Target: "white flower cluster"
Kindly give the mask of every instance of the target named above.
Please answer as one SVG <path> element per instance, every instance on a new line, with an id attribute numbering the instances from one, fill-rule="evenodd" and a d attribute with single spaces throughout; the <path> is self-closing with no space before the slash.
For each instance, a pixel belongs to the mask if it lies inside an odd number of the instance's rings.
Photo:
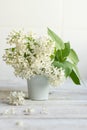
<path id="1" fill-rule="evenodd" d="M 9 104 L 18 106 L 19 105 L 25 104 L 24 103 L 25 99 L 24 101 L 25 94 L 23 92 L 19 92 L 13 91 L 15 92 L 10 92 L 10 94 L 8 98 L 9 102 Z"/>
<path id="2" fill-rule="evenodd" d="M 33 76 L 38 75 L 43 75 L 47 77 L 52 85 L 56 86 L 63 82 L 65 78 L 65 75 L 64 70 L 60 69 L 62 68 L 57 68 L 52 65 L 53 60 L 52 62 L 51 55 L 53 54 L 55 47 L 55 43 L 48 38 L 46 37 L 37 37 L 34 35 L 30 33 L 31 34 L 25 34 L 22 32 L 16 32 L 14 31 L 13 33 L 12 31 L 8 37 L 8 42 L 12 47 L 8 49 L 6 49 L 5 54 L 3 57 L 7 64 L 11 65 L 14 69 L 15 75 L 24 78 L 29 79 Z"/>

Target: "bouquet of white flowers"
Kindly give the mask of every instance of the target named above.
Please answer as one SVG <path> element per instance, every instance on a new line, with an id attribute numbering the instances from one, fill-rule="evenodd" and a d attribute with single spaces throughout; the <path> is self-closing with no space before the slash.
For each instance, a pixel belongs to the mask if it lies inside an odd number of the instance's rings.
<path id="1" fill-rule="evenodd" d="M 80 78 L 79 73 L 77 68 L 78 58 L 76 52 L 72 49 L 70 47 L 70 43 L 64 43 L 52 30 L 48 29 L 48 33 L 50 37 L 39 37 L 31 33 L 27 34 L 26 34 L 20 31 L 18 32 L 15 31 L 11 32 L 7 39 L 7 44 L 8 42 L 11 46 L 11 48 L 6 49 L 3 58 L 5 62 L 13 67 L 15 75 L 26 79 L 30 79 L 32 77 L 36 75 L 43 75 L 47 77 L 52 85 L 57 86 L 65 80 L 65 78 L 70 77 L 73 81 L 76 84 L 80 84 Z"/>
<path id="2" fill-rule="evenodd" d="M 7 43 L 11 45 L 11 48 L 6 49 L 3 58 L 6 63 L 10 65 L 14 68 L 14 71 L 15 75 L 26 79 L 30 79 L 32 77 L 36 75 L 42 75 L 46 76 L 49 80 L 49 81 L 52 85 L 56 86 L 63 82 L 65 78 L 65 74 L 64 69 L 61 68 L 63 67 L 59 67 L 59 68 L 53 65 L 53 59 L 51 57 L 55 50 L 55 42 L 52 41 L 51 38 L 45 37 L 39 37 L 34 34 L 30 33 L 26 34 L 20 31 L 18 32 L 14 31 L 12 32 L 11 32 L 7 39 Z"/>

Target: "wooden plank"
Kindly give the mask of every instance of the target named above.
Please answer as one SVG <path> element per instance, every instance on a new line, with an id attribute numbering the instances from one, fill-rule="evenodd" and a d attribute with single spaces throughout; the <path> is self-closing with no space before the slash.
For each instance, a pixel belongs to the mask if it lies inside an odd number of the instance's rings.
<path id="1" fill-rule="evenodd" d="M 38 120 L 34 119 L 23 119 L 19 118 L 21 119 L 0 119 L 0 130 L 7 130 L 5 129 L 12 130 L 21 130 L 19 129 L 24 130 L 87 130 L 87 120 L 81 119 L 82 120 L 74 119 L 69 120 L 65 119 L 61 119 L 63 120 L 59 119 L 58 120 L 54 119 L 50 120 L 52 119 L 36 119 Z M 20 125 L 17 125 L 18 124 Z"/>
<path id="2" fill-rule="evenodd" d="M 69 89 L 65 89 L 61 88 L 63 89 L 54 89 L 56 90 L 52 89 L 51 89 L 50 93 L 49 100 L 87 100 L 87 88 L 81 88 L 77 89 L 73 88 L 75 89 L 71 89 L 67 88 Z M 10 91 L 15 91 L 15 89 L 11 89 L 13 90 L 0 90 L 0 99 L 3 98 L 5 98 L 9 95 Z M 24 91 L 26 94 L 27 96 L 27 93 L 28 92 Z M 16 91 L 18 91 L 17 89 Z"/>
<path id="3" fill-rule="evenodd" d="M 9 94 L 9 91 L 0 91 L 0 130 L 7 130 L 5 129 L 14 130 L 54 130 L 87 130 L 87 93 L 86 89 L 73 90 L 67 89 L 60 89 L 57 91 L 55 90 L 51 92 L 49 96 L 49 100 L 45 101 L 36 101 L 26 100 L 24 105 L 22 106 L 12 106 L 8 104 L 6 98 Z M 30 107 L 32 108 L 36 111 L 35 112 L 27 115 L 24 113 L 25 108 L 26 109 Z M 6 110 L 10 111 L 13 108 L 15 112 L 15 114 L 3 114 Z M 46 108 L 48 112 L 49 113 L 44 113 L 42 110 L 44 109 L 42 108 Z"/>

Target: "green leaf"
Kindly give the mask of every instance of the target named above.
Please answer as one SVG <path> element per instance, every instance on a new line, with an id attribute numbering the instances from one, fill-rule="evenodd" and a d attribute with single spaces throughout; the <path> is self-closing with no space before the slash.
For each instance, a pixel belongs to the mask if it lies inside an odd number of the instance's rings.
<path id="1" fill-rule="evenodd" d="M 73 69 L 70 75 L 71 78 L 75 84 L 80 85 L 80 81 L 74 70 Z"/>
<path id="2" fill-rule="evenodd" d="M 25 59 L 27 56 L 27 54 L 25 52 L 24 55 Z"/>
<path id="3" fill-rule="evenodd" d="M 76 53 L 73 49 L 70 50 L 69 59 L 75 64 L 77 64 L 79 61 L 79 59 Z"/>
<path id="4" fill-rule="evenodd" d="M 57 50 L 55 54 L 55 60 L 62 62 L 62 50 Z"/>
<path id="5" fill-rule="evenodd" d="M 11 48 L 12 50 L 13 53 L 15 49 L 15 48 Z"/>
<path id="6" fill-rule="evenodd" d="M 56 56 L 52 55 L 50 57 L 52 61 L 55 57 Z"/>
<path id="7" fill-rule="evenodd" d="M 72 65 L 69 61 L 66 61 L 63 63 L 65 68 L 65 73 L 66 77 L 68 77 L 72 71 L 73 66 Z"/>
<path id="8" fill-rule="evenodd" d="M 67 61 L 60 63 L 62 62 L 54 61 L 53 64 L 55 67 L 61 68 L 65 70 L 65 76 L 68 77 L 72 71 L 72 67 L 73 67 L 71 63 Z"/>
<path id="9" fill-rule="evenodd" d="M 81 79 L 81 78 L 78 68 L 74 63 L 73 65 L 73 69 L 79 78 Z"/>
<path id="10" fill-rule="evenodd" d="M 4 50 L 11 50 L 13 53 L 15 49 L 15 47 L 13 48 L 8 48 Z"/>
<path id="11" fill-rule="evenodd" d="M 58 61 L 54 61 L 53 64 L 55 67 L 61 68 L 61 66 L 64 70 L 64 64 Z"/>
<path id="12" fill-rule="evenodd" d="M 70 50 L 70 43 L 65 43 L 64 46 L 65 44 L 65 48 L 60 50 L 55 50 L 54 54 L 55 56 L 55 60 L 61 62 L 62 62 L 66 61 L 68 54 L 69 56 Z"/>
<path id="13" fill-rule="evenodd" d="M 60 37 L 50 29 L 48 27 L 48 34 L 52 39 L 55 43 L 56 44 L 56 48 L 59 49 L 63 49 L 64 47 L 64 43 Z"/>
<path id="14" fill-rule="evenodd" d="M 70 43 L 68 42 L 63 44 L 65 45 L 65 47 L 62 51 L 62 55 L 63 57 L 67 57 L 69 55 L 70 51 Z"/>

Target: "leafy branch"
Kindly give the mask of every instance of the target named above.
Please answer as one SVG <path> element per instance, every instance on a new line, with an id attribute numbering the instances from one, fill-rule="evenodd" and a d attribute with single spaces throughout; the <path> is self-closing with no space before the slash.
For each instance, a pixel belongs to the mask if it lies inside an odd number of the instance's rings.
<path id="1" fill-rule="evenodd" d="M 69 42 L 65 43 L 63 41 L 59 36 L 50 29 L 48 27 L 48 34 L 55 43 L 56 46 L 53 54 L 50 56 L 53 61 L 53 65 L 56 67 L 60 68 L 62 67 L 65 71 L 65 75 L 66 77 L 70 77 L 75 84 L 80 85 L 80 76 L 79 71 L 77 67 L 77 65 L 79 61 L 79 59 L 75 51 L 70 47 L 70 43 Z"/>

